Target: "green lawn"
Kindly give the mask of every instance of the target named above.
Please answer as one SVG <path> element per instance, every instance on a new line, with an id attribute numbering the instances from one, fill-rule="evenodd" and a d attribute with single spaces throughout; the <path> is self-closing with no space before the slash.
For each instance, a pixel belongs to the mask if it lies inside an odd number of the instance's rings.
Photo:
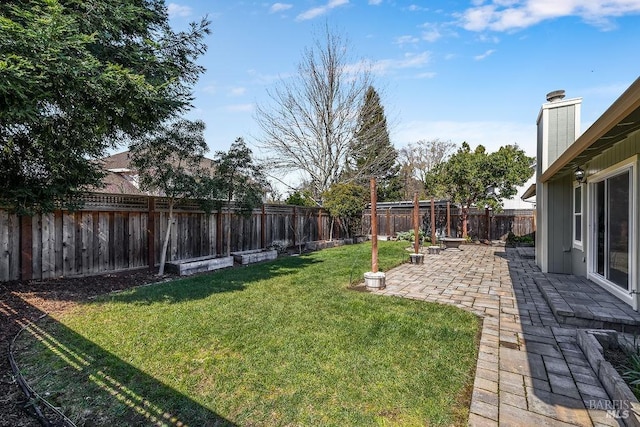
<path id="1" fill-rule="evenodd" d="M 349 290 L 350 280 L 359 280 L 370 267 L 370 243 L 326 250 L 298 257 L 281 258 L 273 262 L 158 284 L 108 296 L 41 324 L 30 333 L 23 333 L 17 344 L 17 361 L 32 384 L 80 425 L 87 419 L 99 425 L 164 424 L 172 426 L 241 425 L 369 426 L 374 425 L 466 425 L 477 351 L 480 322 L 474 315 L 452 307 Z M 406 259 L 405 243 L 380 242 L 380 269 L 389 269 Z"/>

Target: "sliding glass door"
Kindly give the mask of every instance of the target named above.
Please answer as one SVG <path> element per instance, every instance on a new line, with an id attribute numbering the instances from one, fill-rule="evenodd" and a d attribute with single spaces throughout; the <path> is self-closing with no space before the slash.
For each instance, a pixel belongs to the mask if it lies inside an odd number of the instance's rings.
<path id="1" fill-rule="evenodd" d="M 594 192 L 595 246 L 595 256 L 594 269 L 596 274 L 609 283 L 628 291 L 630 282 L 630 250 L 629 227 L 631 216 L 631 174 L 629 169 L 618 174 L 608 177 L 603 180 L 593 184 Z"/>

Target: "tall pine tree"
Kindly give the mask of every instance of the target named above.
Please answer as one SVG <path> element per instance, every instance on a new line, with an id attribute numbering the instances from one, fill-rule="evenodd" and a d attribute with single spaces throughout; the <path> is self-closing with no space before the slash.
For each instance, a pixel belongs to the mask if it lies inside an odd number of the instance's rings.
<path id="1" fill-rule="evenodd" d="M 397 163 L 398 153 L 390 140 L 386 117 L 379 95 L 373 87 L 369 86 L 365 95 L 365 100 L 359 113 L 358 126 L 350 147 L 349 163 L 345 173 L 347 179 L 352 180 L 361 185 L 368 186 L 370 177 L 375 177 L 377 181 L 378 197 L 379 201 L 397 200 L 401 194 L 401 182 L 398 176 L 399 167 Z"/>

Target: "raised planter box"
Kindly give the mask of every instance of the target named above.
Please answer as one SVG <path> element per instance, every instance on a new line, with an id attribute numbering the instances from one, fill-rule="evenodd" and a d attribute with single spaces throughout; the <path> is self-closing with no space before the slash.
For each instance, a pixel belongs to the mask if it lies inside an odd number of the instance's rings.
<path id="1" fill-rule="evenodd" d="M 347 244 L 353 244 L 355 240 L 351 239 L 342 239 L 340 240 L 335 240 L 327 241 L 329 240 L 307 242 L 305 245 L 305 249 L 309 251 L 314 251 L 329 248 L 341 246 Z"/>
<path id="2" fill-rule="evenodd" d="M 176 273 L 182 276 L 187 275 L 230 267 L 232 267 L 234 263 L 234 258 L 231 256 L 219 258 L 212 257 L 202 257 L 176 261 L 166 263 L 165 268 L 168 272 Z"/>
<path id="3" fill-rule="evenodd" d="M 275 250 L 269 250 L 257 249 L 255 250 L 242 251 L 236 252 L 232 252 L 231 254 L 234 260 L 239 264 L 244 265 L 276 259 L 278 256 L 278 252 Z"/>
<path id="4" fill-rule="evenodd" d="M 624 422 L 626 426 L 640 427 L 640 404 L 631 390 L 610 362 L 605 359 L 604 352 L 609 349 L 623 349 L 629 351 L 634 351 L 633 344 L 626 340 L 624 336 L 613 330 L 583 330 L 577 330 L 577 343 L 585 355 L 592 369 L 609 395 L 609 400 L 598 400 L 593 402 L 591 409 L 588 404 L 587 409 L 605 410 L 610 417 Z"/>
<path id="5" fill-rule="evenodd" d="M 441 239 L 441 241 L 444 245 L 445 246 L 445 250 L 460 250 L 460 245 L 464 243 L 467 239 L 461 238 L 446 237 Z"/>

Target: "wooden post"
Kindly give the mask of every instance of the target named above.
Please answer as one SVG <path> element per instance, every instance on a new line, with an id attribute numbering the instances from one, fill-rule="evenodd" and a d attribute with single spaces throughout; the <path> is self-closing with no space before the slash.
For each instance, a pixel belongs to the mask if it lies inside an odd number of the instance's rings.
<path id="1" fill-rule="evenodd" d="M 377 217 L 376 206 L 377 202 L 376 187 L 376 182 L 374 176 L 370 180 L 371 208 L 371 214 L 372 222 L 371 220 L 372 238 L 372 270 L 373 274 L 378 272 L 378 243 L 377 239 L 378 231 Z"/>
<path id="2" fill-rule="evenodd" d="M 155 244 L 155 212 L 156 202 L 155 197 L 149 197 L 148 202 L 147 240 L 148 252 L 147 261 L 149 270 L 155 270 L 155 259 L 156 255 Z"/>
<path id="3" fill-rule="evenodd" d="M 317 220 L 318 228 L 318 240 L 322 241 L 323 240 L 324 240 L 323 226 L 322 215 L 322 211 L 321 207 L 318 211 L 318 216 Z"/>
<path id="4" fill-rule="evenodd" d="M 431 197 L 431 240 L 432 244 L 436 244 L 436 233 L 435 214 L 435 202 L 434 197 Z"/>
<path id="5" fill-rule="evenodd" d="M 420 244 L 419 237 L 419 207 L 418 192 L 415 192 L 414 197 L 413 221 L 414 225 L 414 253 L 417 254 L 419 253 L 419 248 Z"/>
<path id="6" fill-rule="evenodd" d="M 446 209 L 446 213 L 447 219 L 446 218 L 447 224 L 447 230 L 446 228 L 447 233 L 447 237 L 451 237 L 451 233 L 450 222 L 451 224 L 450 217 L 450 203 L 451 202 L 447 201 Z"/>
<path id="7" fill-rule="evenodd" d="M 21 249 L 20 264 L 21 280 L 31 280 L 33 275 L 32 262 L 33 248 L 32 243 L 33 239 L 32 226 L 32 217 L 30 216 L 24 215 L 20 217 L 20 251 Z"/>

